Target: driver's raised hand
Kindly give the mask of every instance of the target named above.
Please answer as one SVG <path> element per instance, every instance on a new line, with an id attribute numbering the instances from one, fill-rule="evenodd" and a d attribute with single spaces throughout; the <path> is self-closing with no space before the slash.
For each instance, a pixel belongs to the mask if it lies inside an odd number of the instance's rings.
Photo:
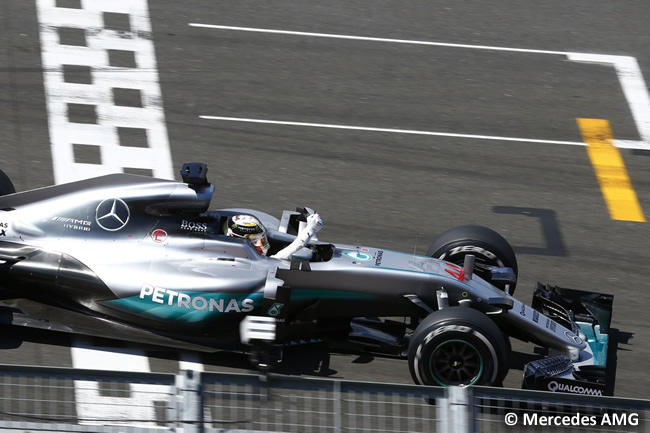
<path id="1" fill-rule="evenodd" d="M 317 233 L 321 230 L 323 226 L 323 222 L 321 218 L 317 213 L 312 213 L 307 218 L 305 230 L 308 232 L 308 236 L 310 237 Z"/>

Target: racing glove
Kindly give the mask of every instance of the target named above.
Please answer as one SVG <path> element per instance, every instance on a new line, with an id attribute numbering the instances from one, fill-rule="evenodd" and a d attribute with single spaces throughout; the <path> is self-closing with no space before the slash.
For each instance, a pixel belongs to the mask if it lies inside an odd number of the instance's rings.
<path id="1" fill-rule="evenodd" d="M 286 247 L 271 257 L 286 260 L 290 259 L 293 254 L 305 246 L 310 241 L 312 237 L 322 229 L 323 225 L 323 221 L 317 213 L 314 213 L 309 215 L 305 226 L 299 233 L 294 241 Z"/>
<path id="2" fill-rule="evenodd" d="M 297 237 L 302 242 L 303 246 L 308 243 L 311 238 L 323 228 L 323 222 L 321 218 L 317 213 L 313 213 L 307 217 L 306 226 L 300 232 Z"/>

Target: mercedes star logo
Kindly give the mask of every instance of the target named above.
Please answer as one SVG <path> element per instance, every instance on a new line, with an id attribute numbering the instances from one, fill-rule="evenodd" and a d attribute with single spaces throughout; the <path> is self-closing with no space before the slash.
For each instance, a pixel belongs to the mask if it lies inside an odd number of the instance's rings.
<path id="1" fill-rule="evenodd" d="M 130 215 L 130 211 L 126 203 L 122 200 L 118 198 L 111 198 L 102 201 L 98 206 L 96 210 L 96 221 L 99 226 L 105 230 L 110 231 L 116 231 L 122 229 L 128 222 Z"/>

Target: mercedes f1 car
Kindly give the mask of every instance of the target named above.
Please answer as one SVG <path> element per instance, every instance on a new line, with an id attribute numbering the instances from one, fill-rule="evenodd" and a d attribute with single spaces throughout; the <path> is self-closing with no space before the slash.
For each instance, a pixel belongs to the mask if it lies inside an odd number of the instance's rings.
<path id="1" fill-rule="evenodd" d="M 538 284 L 530 307 L 513 297 L 517 279 L 517 260 L 506 239 L 486 227 L 472 225 L 452 228 L 435 239 L 424 256 L 359 245 L 332 244 L 315 238 L 285 261 L 271 255 L 295 240 L 312 210 L 305 208 L 284 212 L 280 219 L 259 211 L 243 209 L 208 210 L 216 186 L 208 182 L 206 164 L 188 162 L 181 170 L 182 183 L 121 173 L 17 193 L 9 179 L 0 171 L 0 292 L 3 323 L 170 346 L 207 350 L 231 349 L 263 344 L 275 347 L 311 342 L 352 343 L 369 351 L 406 357 L 414 382 L 427 385 L 501 385 L 508 369 L 509 337 L 531 342 L 547 350 L 543 356 L 525 366 L 523 387 L 595 395 L 606 394 L 606 361 L 613 296 Z M 258 217 L 268 233 L 269 255 L 261 254 L 249 239 L 227 236 L 223 227 L 229 216 L 242 213 Z"/>

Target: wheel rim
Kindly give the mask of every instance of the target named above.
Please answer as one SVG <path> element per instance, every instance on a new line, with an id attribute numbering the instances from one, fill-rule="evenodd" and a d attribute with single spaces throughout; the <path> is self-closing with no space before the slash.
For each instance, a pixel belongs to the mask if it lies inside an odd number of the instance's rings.
<path id="1" fill-rule="evenodd" d="M 484 368 L 483 359 L 477 348 L 467 341 L 459 340 L 449 340 L 436 347 L 431 354 L 429 361 L 429 367 L 431 375 L 436 382 L 441 386 L 466 386 L 475 384 L 481 378 Z"/>

